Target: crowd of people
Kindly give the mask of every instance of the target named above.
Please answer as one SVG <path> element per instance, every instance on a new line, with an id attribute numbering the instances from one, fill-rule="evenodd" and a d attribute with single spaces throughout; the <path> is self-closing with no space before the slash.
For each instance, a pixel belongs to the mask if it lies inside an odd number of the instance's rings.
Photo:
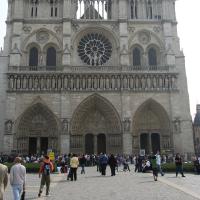
<path id="1" fill-rule="evenodd" d="M 77 181 L 77 170 L 79 166 L 81 168 L 80 173 L 85 175 L 85 166 L 96 166 L 97 172 L 101 173 L 102 177 L 106 175 L 108 165 L 110 169 L 110 175 L 115 176 L 121 166 L 122 171 L 127 172 L 125 171 L 131 172 L 129 165 L 133 163 L 135 167 L 134 172 L 141 172 L 145 173 L 152 170 L 153 176 L 155 181 L 157 181 L 159 172 L 163 177 L 164 175 L 161 164 L 166 162 L 166 157 L 160 156 L 159 150 L 155 155 L 141 156 L 121 155 L 117 155 L 101 153 L 98 155 L 89 155 L 85 154 L 79 155 L 75 154 L 71 154 L 60 156 L 55 157 L 54 163 L 51 161 L 48 155 L 42 156 L 38 156 L 36 155 L 20 157 L 15 157 L 14 161 L 14 165 L 10 168 L 10 183 L 12 188 L 14 200 L 22 200 L 25 194 L 26 178 L 26 169 L 23 163 L 40 163 L 39 178 L 41 178 L 39 191 L 37 196 L 40 197 L 43 191 L 44 186 L 46 185 L 46 196 L 50 195 L 49 194 L 50 188 L 50 174 L 54 171 L 67 174 L 66 179 L 72 181 Z M 0 195 L 0 200 L 3 199 L 3 193 L 8 183 L 8 168 L 4 165 L 0 163 L 0 182 L 1 186 Z M 180 154 L 176 154 L 174 160 L 176 167 L 176 178 L 179 173 L 184 177 L 183 168 L 183 161 Z M 197 166 L 197 161 L 198 159 L 198 165 L 200 165 L 200 158 L 199 158 L 195 160 Z M 0 161 L 3 161 L 2 156 Z M 53 167 L 56 166 L 56 168 Z"/>

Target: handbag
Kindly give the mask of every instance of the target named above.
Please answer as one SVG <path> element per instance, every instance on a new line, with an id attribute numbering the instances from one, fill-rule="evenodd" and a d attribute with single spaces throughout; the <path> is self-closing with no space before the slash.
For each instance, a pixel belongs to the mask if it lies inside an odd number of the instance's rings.
<path id="1" fill-rule="evenodd" d="M 25 200 L 25 191 L 23 191 L 21 196 L 20 200 Z"/>

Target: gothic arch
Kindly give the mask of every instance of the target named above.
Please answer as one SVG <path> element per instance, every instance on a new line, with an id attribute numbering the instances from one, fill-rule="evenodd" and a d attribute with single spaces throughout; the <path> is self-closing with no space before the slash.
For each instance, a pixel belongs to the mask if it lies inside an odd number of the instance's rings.
<path id="1" fill-rule="evenodd" d="M 132 46 L 131 47 L 129 51 L 130 62 L 133 66 L 134 61 L 133 60 L 133 55 L 134 57 L 133 53 L 135 52 L 133 52 L 136 48 L 139 49 L 140 53 L 140 65 L 144 64 L 143 63 L 143 57 L 144 51 L 143 47 L 139 44 L 135 44 Z"/>
<path id="2" fill-rule="evenodd" d="M 60 48 L 58 49 L 62 49 L 62 41 L 58 38 L 57 34 L 50 30 L 45 28 L 39 28 L 41 29 L 34 30 L 30 35 L 26 37 L 22 44 L 22 49 L 25 53 L 27 49 L 27 47 L 28 45 L 34 41 L 35 42 L 36 42 L 34 37 L 33 39 L 33 35 L 34 36 L 38 33 L 43 31 L 49 34 L 51 38 L 52 37 L 54 39 L 54 43 L 58 45 L 57 46 Z M 52 41 L 51 39 L 48 41 Z M 46 46 L 46 43 L 45 44 Z"/>
<path id="3" fill-rule="evenodd" d="M 37 148 L 34 153 L 38 152 L 41 153 L 41 149 L 43 148 L 42 142 L 41 141 L 45 139 L 46 141 L 46 148 L 44 152 L 46 152 L 48 148 L 49 149 L 54 149 L 52 150 L 58 151 L 59 134 L 59 123 L 57 118 L 49 108 L 45 105 L 40 102 L 35 102 L 23 112 L 17 120 L 16 127 L 15 139 L 16 141 L 16 148 L 18 152 L 23 154 L 27 154 L 31 152 L 30 140 L 34 138 L 35 144 L 34 143 L 36 149 Z M 39 143 L 39 148 L 38 146 Z"/>
<path id="4" fill-rule="evenodd" d="M 134 44 L 139 42 L 138 35 L 139 37 L 141 33 L 145 33 L 145 34 L 149 35 L 149 36 L 151 40 L 146 44 L 144 44 L 144 46 L 148 45 L 150 41 L 155 44 L 158 45 L 161 50 L 164 50 L 165 48 L 164 41 L 163 43 L 161 39 L 158 35 L 151 31 L 146 29 L 142 29 L 137 31 L 129 38 L 129 42 L 128 43 L 130 44 L 129 47 L 130 50 L 130 47 L 134 45 Z"/>
<path id="5" fill-rule="evenodd" d="M 148 100 L 141 104 L 135 113 L 134 117 L 133 118 L 133 128 L 132 126 L 133 134 L 133 149 L 138 150 L 142 148 L 142 150 L 146 144 L 147 151 L 148 153 L 155 152 L 155 149 L 159 150 L 163 149 L 167 150 L 171 148 L 172 142 L 170 127 L 170 122 L 169 117 L 166 111 L 161 104 L 152 99 L 148 99 Z M 155 140 L 155 134 L 157 139 L 159 138 L 159 142 L 158 141 L 157 142 L 153 144 L 152 139 L 154 138 Z M 155 147 L 156 143 L 160 144 L 158 146 L 160 147 Z"/>
<path id="6" fill-rule="evenodd" d="M 73 115 L 71 122 L 71 134 L 74 135 L 79 134 L 77 135 L 82 135 L 85 131 L 87 132 L 96 131 L 93 129 L 98 129 L 97 132 L 99 133 L 103 132 L 104 133 L 114 134 L 118 134 L 122 132 L 121 120 L 116 110 L 112 104 L 106 99 L 98 94 L 95 94 L 88 97 L 82 102 L 80 104 L 76 109 Z M 96 116 L 98 120 L 98 124 L 102 126 L 96 127 L 94 121 L 91 122 L 90 120 L 94 119 Z M 94 125 L 90 127 L 87 126 L 90 126 L 90 122 Z M 83 123 L 86 122 L 87 120 L 87 123 Z"/>
<path id="7" fill-rule="evenodd" d="M 155 49 L 156 57 L 156 62 L 157 64 L 155 65 L 159 65 L 160 63 L 161 58 L 161 54 L 160 51 L 161 53 L 159 46 L 155 44 L 149 44 L 146 49 L 146 52 L 148 56 L 148 62 L 150 66 L 149 59 L 149 51 L 153 49 L 154 51 Z"/>

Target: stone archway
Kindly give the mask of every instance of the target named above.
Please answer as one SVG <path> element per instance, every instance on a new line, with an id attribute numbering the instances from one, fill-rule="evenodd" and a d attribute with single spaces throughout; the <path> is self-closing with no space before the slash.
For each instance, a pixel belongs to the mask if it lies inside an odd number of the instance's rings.
<path id="1" fill-rule="evenodd" d="M 58 131 L 58 124 L 56 118 L 53 113 L 52 113 L 48 107 L 40 103 L 36 103 L 26 110 L 21 116 L 15 137 L 16 141 L 16 148 L 19 153 L 24 154 L 37 154 L 35 153 L 43 154 L 47 153 L 47 149 L 51 149 L 55 152 L 58 152 L 58 138 L 59 140 Z"/>
<path id="2" fill-rule="evenodd" d="M 158 103 L 152 99 L 149 99 L 140 106 L 137 110 L 133 120 L 133 151 L 134 153 L 138 153 L 140 149 L 144 149 L 147 154 L 152 153 L 150 152 L 156 153 L 157 150 L 164 150 L 168 151 L 172 150 L 172 141 L 170 127 L 170 123 L 168 115 L 164 108 Z"/>
<path id="3" fill-rule="evenodd" d="M 93 134 L 94 138 L 93 143 L 94 149 L 94 153 L 99 153 L 97 149 L 100 149 L 99 145 L 103 140 L 98 139 L 99 135 L 105 135 L 104 145 L 105 145 L 104 149 L 109 153 L 122 153 L 122 131 L 120 118 L 117 112 L 113 106 L 108 100 L 103 97 L 99 95 L 95 94 L 95 95 L 90 96 L 83 101 L 77 108 L 74 113 L 71 122 L 71 129 L 70 150 L 71 152 L 82 153 L 82 152 L 86 153 L 86 143 L 84 146 L 84 140 L 87 134 Z"/>

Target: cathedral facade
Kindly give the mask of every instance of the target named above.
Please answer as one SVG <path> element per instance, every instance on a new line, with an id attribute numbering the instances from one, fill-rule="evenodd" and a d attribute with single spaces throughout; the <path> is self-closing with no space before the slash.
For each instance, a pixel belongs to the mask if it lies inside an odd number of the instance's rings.
<path id="1" fill-rule="evenodd" d="M 6 153 L 16 152 L 22 154 L 44 153 L 50 149 L 57 153 L 98 153 L 103 152 L 132 154 L 144 149 L 146 153 L 160 151 L 172 154 L 178 152 L 185 155 L 190 155 L 194 153 L 194 148 L 192 130 L 192 123 L 190 114 L 184 56 L 180 48 L 179 39 L 177 35 L 177 25 L 174 0 L 8 0 L 7 33 L 4 42 L 4 48 L 0 55 L 1 80 L 1 115 L 0 119 L 1 137 L 0 151 Z"/>

